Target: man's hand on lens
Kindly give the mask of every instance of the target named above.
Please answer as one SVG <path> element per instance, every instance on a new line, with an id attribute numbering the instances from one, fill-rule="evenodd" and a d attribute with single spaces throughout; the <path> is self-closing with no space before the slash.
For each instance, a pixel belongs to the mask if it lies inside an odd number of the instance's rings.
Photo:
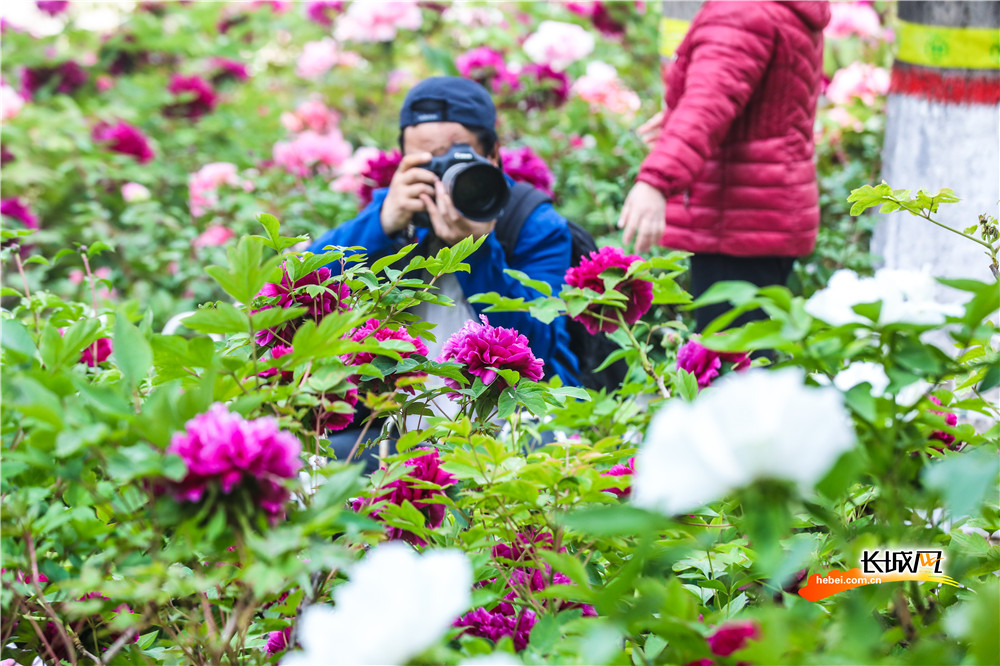
<path id="1" fill-rule="evenodd" d="M 433 197 L 435 193 L 434 186 L 438 179 L 434 173 L 417 165 L 428 163 L 432 158 L 431 153 L 423 152 L 404 156 L 390 183 L 388 192 L 383 204 L 380 217 L 381 226 L 385 234 L 390 236 L 404 229 L 410 221 L 413 214 L 425 210 L 425 204 L 421 197 Z"/>
<path id="2" fill-rule="evenodd" d="M 467 219 L 458 212 L 444 186 L 439 179 L 434 182 L 434 198 L 425 193 L 420 193 L 420 199 L 430 218 L 435 235 L 447 245 L 452 246 L 471 235 L 475 239 L 488 234 L 494 229 L 497 221 L 485 222 L 477 222 Z"/>

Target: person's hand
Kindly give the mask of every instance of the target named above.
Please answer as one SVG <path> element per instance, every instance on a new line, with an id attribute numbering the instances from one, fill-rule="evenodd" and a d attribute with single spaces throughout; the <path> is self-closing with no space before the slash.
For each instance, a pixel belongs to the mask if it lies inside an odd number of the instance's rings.
<path id="1" fill-rule="evenodd" d="M 422 196 L 434 197 L 434 186 L 438 179 L 432 171 L 417 166 L 428 162 L 433 158 L 429 152 L 411 154 L 403 157 L 390 183 L 388 192 L 382 206 L 380 220 L 383 231 L 388 236 L 398 233 L 408 225 L 414 213 L 425 210 L 425 204 L 422 200 Z"/>
<path id="2" fill-rule="evenodd" d="M 425 193 L 420 193 L 420 199 L 430 218 L 435 235 L 449 247 L 470 236 L 475 239 L 488 234 L 493 230 L 496 224 L 496 220 L 488 222 L 477 222 L 467 219 L 458 212 L 443 184 L 439 180 L 434 183 L 434 198 Z"/>
<path id="3" fill-rule="evenodd" d="M 665 217 L 666 199 L 658 189 L 642 181 L 635 184 L 627 196 L 617 227 L 624 230 L 622 239 L 623 245 L 628 246 L 635 237 L 635 252 L 645 253 L 662 238 L 665 228 Z"/>
<path id="4" fill-rule="evenodd" d="M 640 126 L 636 131 L 640 139 L 650 148 L 654 147 L 662 131 L 662 126 L 665 115 L 665 111 L 661 110 L 654 115 Z"/>

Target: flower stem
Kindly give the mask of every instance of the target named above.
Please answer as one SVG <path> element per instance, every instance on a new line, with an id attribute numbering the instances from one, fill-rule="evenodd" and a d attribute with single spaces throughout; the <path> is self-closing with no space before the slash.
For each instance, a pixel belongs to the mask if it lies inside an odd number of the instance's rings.
<path id="1" fill-rule="evenodd" d="M 670 398 L 670 393 L 666 388 L 662 378 L 655 371 L 645 351 L 645 347 L 638 341 L 633 332 L 624 319 L 624 314 L 621 310 L 617 310 L 616 312 L 620 325 L 639 354 L 641 364 L 645 372 L 656 382 L 659 394 L 663 398 Z"/>

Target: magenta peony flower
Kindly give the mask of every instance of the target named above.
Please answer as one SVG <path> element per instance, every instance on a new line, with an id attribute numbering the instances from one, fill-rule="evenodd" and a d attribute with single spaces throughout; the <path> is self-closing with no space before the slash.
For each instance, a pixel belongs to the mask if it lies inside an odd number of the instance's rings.
<path id="1" fill-rule="evenodd" d="M 962 443 L 956 444 L 956 438 L 953 434 L 940 430 L 936 430 L 930 435 L 930 439 L 939 441 L 952 450 L 958 450 L 962 448 Z M 944 417 L 948 426 L 953 427 L 957 426 L 958 420 L 956 413 L 947 411 L 931 410 L 932 413 Z M 930 401 L 939 406 L 941 405 L 941 401 L 934 396 L 930 395 L 928 397 Z M 935 447 L 938 451 L 943 450 Z"/>
<path id="2" fill-rule="evenodd" d="M 19 570 L 10 570 L 14 579 L 21 583 L 32 585 L 34 581 L 34 576 L 30 573 L 26 573 Z M 38 581 L 41 584 L 47 584 L 50 580 L 43 574 L 39 572 Z M 4 575 L 8 572 L 8 568 L 0 568 L 0 575 Z"/>
<path id="3" fill-rule="evenodd" d="M 588 288 L 600 294 L 605 292 L 604 283 L 600 276 L 605 270 L 616 268 L 626 271 L 633 263 L 642 260 L 638 255 L 625 255 L 620 248 L 607 246 L 589 254 L 589 258 L 583 258 L 578 266 L 569 268 L 564 279 L 568 285 L 579 288 Z M 630 278 L 619 283 L 615 288 L 627 297 L 625 310 L 623 314 L 625 323 L 631 325 L 640 319 L 650 308 L 653 298 L 653 284 L 646 280 Z M 582 324 L 592 335 L 600 331 L 607 333 L 612 332 L 619 327 L 615 307 L 594 304 L 590 306 L 574 319 Z"/>
<path id="4" fill-rule="evenodd" d="M 499 93 L 505 90 L 517 90 L 522 86 L 516 74 L 509 69 L 502 53 L 491 48 L 483 46 L 470 50 L 456 57 L 455 64 L 461 76 L 474 80 L 495 93 Z"/>
<path id="5" fill-rule="evenodd" d="M 519 148 L 509 148 L 501 147 L 500 152 L 504 172 L 516 181 L 527 183 L 551 196 L 553 195 L 554 176 L 543 159 L 536 154 L 530 147 L 524 146 Z"/>
<path id="6" fill-rule="evenodd" d="M 443 522 L 446 511 L 445 505 L 427 500 L 445 495 L 445 488 L 457 483 L 457 478 L 440 468 L 441 461 L 437 449 L 426 447 L 422 447 L 417 450 L 426 452 L 418 456 L 407 460 L 403 463 L 412 469 L 408 471 L 406 476 L 393 481 L 386 486 L 386 492 L 373 499 L 357 498 L 352 501 L 352 510 L 359 511 L 363 507 L 383 501 L 397 506 L 408 500 L 424 515 L 427 526 L 433 529 L 440 527 Z M 387 527 L 387 535 L 390 540 L 401 539 L 415 545 L 425 546 L 426 542 L 411 532 L 393 527 Z M 381 510 L 375 509 L 370 516 L 377 519 Z M 429 483 L 437 487 L 427 487 Z"/>
<path id="7" fill-rule="evenodd" d="M 361 173 L 363 183 L 359 195 L 363 207 L 371 203 L 373 190 L 388 187 L 403 157 L 398 149 L 389 153 L 383 152 L 368 161 L 366 166 Z"/>
<path id="8" fill-rule="evenodd" d="M 69 5 L 68 0 L 36 0 L 36 5 L 39 10 L 51 16 L 56 16 L 66 11 Z"/>
<path id="9" fill-rule="evenodd" d="M 292 629 L 290 626 L 278 631 L 269 632 L 265 650 L 267 654 L 272 656 L 280 653 L 287 649 Z"/>
<path id="10" fill-rule="evenodd" d="M 345 302 L 351 293 L 348 287 L 340 282 L 330 282 L 332 275 L 328 268 L 323 267 L 298 279 L 292 285 L 287 264 L 283 264 L 280 284 L 266 283 L 257 296 L 271 298 L 278 298 L 277 306 L 283 308 L 302 306 L 308 309 L 306 316 L 318 323 L 323 317 L 335 311 L 345 311 L 351 309 Z M 265 329 L 257 333 L 256 340 L 259 345 L 267 345 L 276 339 L 280 340 L 283 344 L 290 345 L 300 322 L 292 321 L 284 323 L 273 329 Z M 271 308 L 273 304 L 268 304 L 252 312 L 256 312 Z"/>
<path id="11" fill-rule="evenodd" d="M 693 337 L 678 350 L 677 359 L 677 368 L 689 372 L 694 375 L 700 388 L 706 388 L 718 376 L 723 361 L 733 364 L 733 370 L 742 371 L 749 368 L 751 360 L 748 354 L 737 352 L 719 352 L 708 349 L 701 344 Z"/>
<path id="12" fill-rule="evenodd" d="M 37 219 L 27 206 L 18 197 L 0 200 L 0 215 L 6 216 L 20 221 L 24 228 L 31 229 L 38 229 L 39 227 Z"/>
<path id="13" fill-rule="evenodd" d="M 195 75 L 187 76 L 176 74 L 172 76 L 167 90 L 181 100 L 164 108 L 165 115 L 172 117 L 182 117 L 196 119 L 213 111 L 217 103 L 215 92 L 211 85 L 201 77 Z"/>
<path id="14" fill-rule="evenodd" d="M 495 370 L 515 370 L 523 377 L 537 382 L 542 379 L 544 361 L 535 357 L 532 352 L 527 338 L 513 329 L 489 326 L 486 316 L 480 315 L 482 325 L 470 320 L 447 340 L 437 362 L 455 361 L 466 366 L 467 376 L 480 378 L 484 384 L 491 385 L 499 378 L 498 386 L 502 389 L 509 385 L 500 377 Z M 456 389 L 461 388 L 455 380 L 445 379 L 446 384 Z"/>
<path id="15" fill-rule="evenodd" d="M 333 22 L 331 15 L 341 11 L 345 3 L 343 0 L 320 0 L 307 3 L 306 14 L 308 19 L 323 26 L 332 26 Z"/>
<path id="16" fill-rule="evenodd" d="M 614 465 L 608 470 L 602 473 L 602 476 L 632 476 L 634 473 L 634 463 L 635 459 L 633 455 L 625 465 L 619 464 Z M 629 497 L 631 493 L 631 487 L 625 488 L 612 487 L 604 490 L 615 495 L 620 498 L 625 497 Z"/>
<path id="17" fill-rule="evenodd" d="M 411 336 L 405 328 L 394 330 L 381 326 L 381 321 L 375 318 L 366 321 L 365 325 L 351 332 L 350 339 L 357 342 L 362 342 L 373 337 L 378 341 L 393 340 L 399 340 L 411 343 L 416 348 L 412 351 L 404 351 L 398 352 L 402 358 L 409 358 L 415 354 L 426 357 L 428 350 L 421 338 Z M 378 381 L 376 386 L 371 389 L 376 392 L 392 391 L 396 384 L 396 378 L 407 377 L 426 376 L 425 373 L 407 373 L 403 372 L 386 379 L 389 381 Z M 375 358 L 376 354 L 369 352 L 362 352 L 345 356 L 343 360 L 349 365 L 360 365 L 372 362 Z M 402 390 L 413 395 L 415 389 L 411 386 L 406 386 Z"/>
<path id="18" fill-rule="evenodd" d="M 81 354 L 80 361 L 91 367 L 95 367 L 99 364 L 105 361 L 109 357 L 113 350 L 112 339 L 103 337 L 98 339 L 91 345 L 84 349 Z"/>
<path id="19" fill-rule="evenodd" d="M 107 144 L 106 147 L 113 152 L 132 156 L 140 163 L 146 163 L 152 160 L 154 156 L 154 152 L 149 144 L 147 137 L 136 127 L 119 120 L 114 126 L 103 122 L 97 124 L 92 130 L 92 137 L 95 142 Z"/>
<path id="20" fill-rule="evenodd" d="M 748 640 L 760 638 L 760 630 L 758 624 L 752 621 L 744 621 L 726 624 L 718 628 L 707 640 L 711 651 L 718 656 L 728 656 L 737 651 L 746 647 Z"/>
<path id="21" fill-rule="evenodd" d="M 257 374 L 260 378 L 266 378 L 280 374 L 282 381 L 287 382 L 291 381 L 294 376 L 294 371 L 280 370 L 277 368 L 269 368 Z M 270 349 L 271 360 L 274 360 L 293 353 L 293 348 L 285 345 L 277 344 Z"/>
<path id="22" fill-rule="evenodd" d="M 537 620 L 535 611 L 525 610 L 518 615 L 510 615 L 495 611 L 489 611 L 481 607 L 466 614 L 454 622 L 453 626 L 467 628 L 463 633 L 488 639 L 496 643 L 505 636 L 511 636 L 516 651 L 521 651 L 526 647 L 529 641 L 531 631 Z"/>
<path id="23" fill-rule="evenodd" d="M 320 431 L 337 431 L 345 429 L 353 423 L 355 414 L 354 409 L 358 401 L 358 393 L 356 388 L 350 388 L 342 395 L 326 393 L 319 396 L 323 402 L 314 410 Z M 349 411 L 332 411 L 325 409 L 327 405 L 333 406 L 337 403 L 343 403 L 351 407 Z"/>
<path id="24" fill-rule="evenodd" d="M 46 87 L 54 86 L 54 92 L 68 95 L 73 93 L 85 84 L 88 79 L 88 74 L 79 64 L 71 60 L 49 67 L 23 68 L 21 77 L 22 89 L 22 96 L 26 99 L 32 99 L 35 93 Z"/>
<path id="25" fill-rule="evenodd" d="M 250 75 L 246 65 L 240 61 L 221 57 L 217 57 L 212 59 L 212 66 L 214 70 L 211 79 L 213 84 L 217 85 L 227 80 L 238 81 L 249 81 Z"/>
<path id="26" fill-rule="evenodd" d="M 547 65 L 528 64 L 521 71 L 523 86 L 528 92 L 525 98 L 527 109 L 544 109 L 558 107 L 565 103 L 569 98 L 571 87 L 570 79 L 564 72 L 555 70 Z"/>
<path id="27" fill-rule="evenodd" d="M 293 434 L 279 430 L 278 422 L 269 417 L 248 421 L 237 414 L 229 412 L 223 404 L 215 403 L 209 410 L 186 422 L 185 433 L 175 433 L 166 452 L 182 457 L 187 467 L 187 475 L 181 482 L 172 484 L 174 495 L 179 501 L 199 502 L 210 485 L 218 484 L 223 494 L 229 494 L 239 486 L 249 487 L 261 509 L 273 520 L 281 515 L 290 493 L 280 484 L 281 479 L 293 478 L 302 464 L 300 459 L 301 443 Z"/>

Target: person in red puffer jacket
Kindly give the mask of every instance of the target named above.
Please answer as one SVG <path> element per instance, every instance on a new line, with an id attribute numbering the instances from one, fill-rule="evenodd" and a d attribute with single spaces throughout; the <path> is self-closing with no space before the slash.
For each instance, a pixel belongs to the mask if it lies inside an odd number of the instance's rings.
<path id="1" fill-rule="evenodd" d="M 828 1 L 784 1 L 722 2 L 710 1 L 703 4 L 678 50 L 666 76 L 666 107 L 655 146 L 642 165 L 635 184 L 626 199 L 619 221 L 626 246 L 636 239 L 635 250 L 644 253 L 657 241 L 668 247 L 691 252 L 691 292 L 696 297 L 720 280 L 745 280 L 761 286 L 786 283 L 795 259 L 813 250 L 819 226 L 818 186 L 814 161 L 813 128 L 822 75 L 823 29 L 831 15 Z M 696 330 L 701 330 L 727 308 L 721 304 L 696 310 Z M 736 323 L 765 316 L 759 311 L 738 319 Z"/>

